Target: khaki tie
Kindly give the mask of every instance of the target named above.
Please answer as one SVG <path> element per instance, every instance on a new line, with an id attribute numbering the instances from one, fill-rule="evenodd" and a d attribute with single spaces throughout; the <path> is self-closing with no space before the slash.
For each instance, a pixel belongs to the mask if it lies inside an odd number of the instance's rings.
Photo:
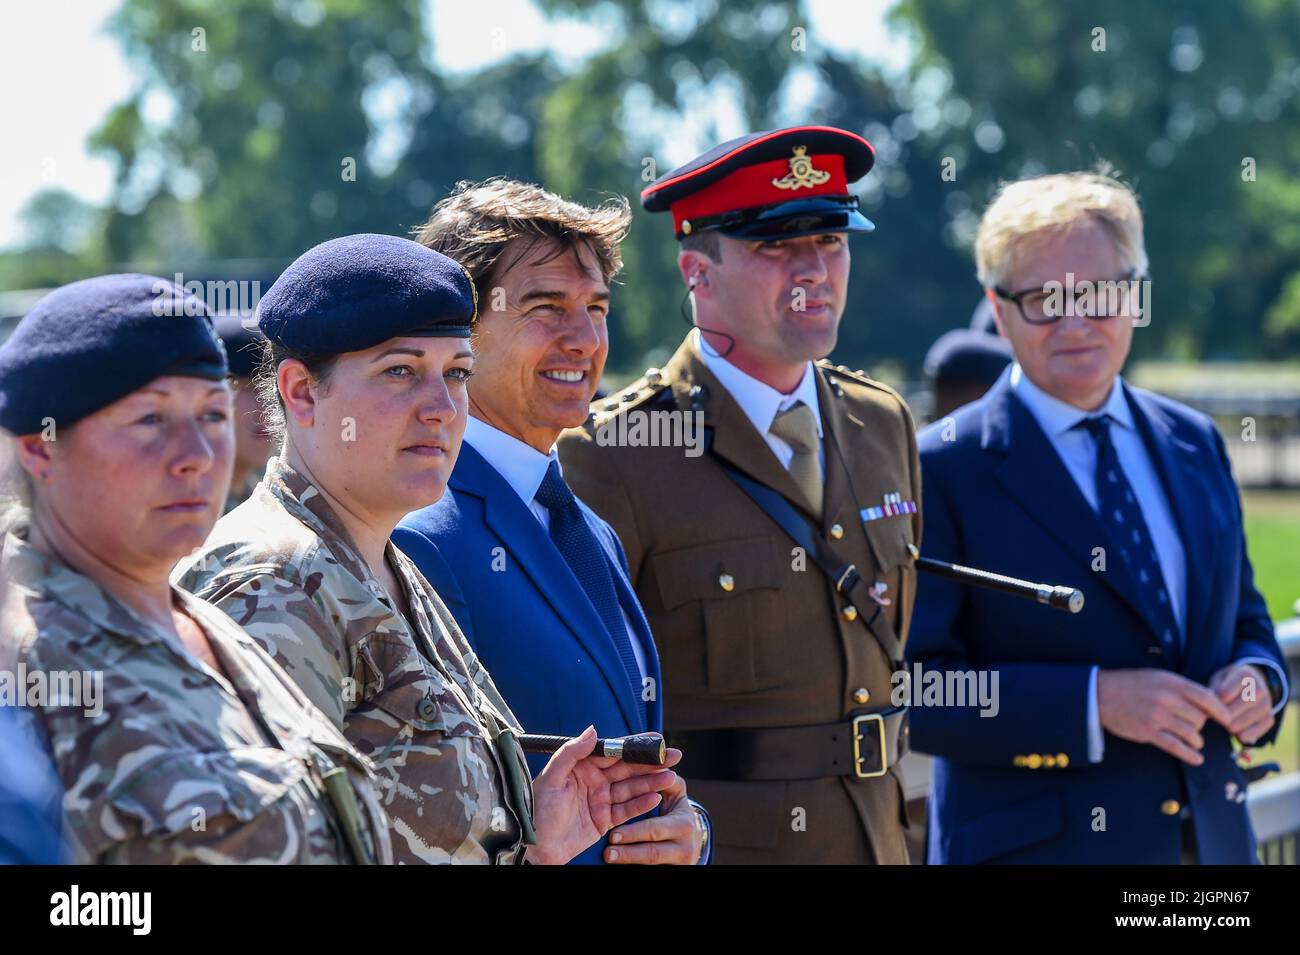
<path id="1" fill-rule="evenodd" d="M 823 506 L 823 477 L 818 458 L 819 447 L 816 418 L 811 408 L 803 402 L 798 402 L 788 409 L 778 414 L 770 427 L 770 432 L 790 445 L 794 452 L 789 468 L 792 477 L 813 507 L 813 513 L 820 518 Z"/>

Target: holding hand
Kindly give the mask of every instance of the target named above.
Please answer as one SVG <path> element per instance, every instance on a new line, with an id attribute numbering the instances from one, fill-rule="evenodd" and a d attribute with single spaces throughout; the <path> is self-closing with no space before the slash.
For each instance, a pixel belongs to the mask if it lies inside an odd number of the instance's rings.
<path id="1" fill-rule="evenodd" d="M 610 847 L 605 850 L 605 862 L 619 864 L 663 864 L 694 865 L 700 861 L 704 835 L 699 816 L 687 798 L 685 781 L 678 776 L 677 782 L 663 792 L 666 811 L 658 816 L 628 823 L 613 830 L 609 835 Z"/>
<path id="2" fill-rule="evenodd" d="M 659 795 L 682 782 L 676 773 L 667 768 L 681 761 L 681 750 L 668 749 L 664 766 L 636 765 L 613 758 L 591 756 L 598 736 L 593 726 L 557 750 L 533 783 L 535 804 L 534 817 L 538 843 L 528 849 L 527 859 L 537 864 L 564 864 L 595 843 L 612 828 L 656 808 L 664 798 Z"/>
<path id="3" fill-rule="evenodd" d="M 1229 708 L 1215 692 L 1180 675 L 1162 669 L 1137 669 L 1133 670 L 1099 670 L 1097 677 L 1098 710 L 1102 727 L 1118 737 L 1135 742 L 1152 744 L 1190 765 L 1199 766 L 1205 761 L 1200 752 L 1205 743 L 1200 731 L 1208 717 L 1227 727 L 1234 721 Z"/>
<path id="4" fill-rule="evenodd" d="M 1227 706 L 1230 720 L 1224 724 L 1228 731 L 1243 744 L 1253 744 L 1274 726 L 1273 701 L 1265 676 L 1258 667 L 1250 664 L 1230 664 L 1217 672 L 1210 680 L 1210 690 Z"/>

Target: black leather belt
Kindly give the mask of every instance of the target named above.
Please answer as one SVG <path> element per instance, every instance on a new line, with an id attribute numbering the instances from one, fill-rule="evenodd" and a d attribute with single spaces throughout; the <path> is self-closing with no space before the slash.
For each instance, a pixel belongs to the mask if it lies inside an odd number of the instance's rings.
<path id="1" fill-rule="evenodd" d="M 678 769 L 687 778 L 747 781 L 799 780 L 843 776 L 859 780 L 881 777 L 910 749 L 906 706 L 888 710 L 850 715 L 847 721 L 809 726 L 769 728 L 743 728 L 685 731 L 666 734 L 667 744 L 684 752 Z"/>

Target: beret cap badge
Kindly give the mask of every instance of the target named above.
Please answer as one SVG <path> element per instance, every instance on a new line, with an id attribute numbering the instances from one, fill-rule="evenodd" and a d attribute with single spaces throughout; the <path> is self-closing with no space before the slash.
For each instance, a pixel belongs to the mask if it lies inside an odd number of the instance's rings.
<path id="1" fill-rule="evenodd" d="M 461 266 L 461 269 L 464 274 L 469 287 L 472 298 L 472 314 L 469 321 L 471 326 L 477 322 L 479 314 L 479 298 L 476 285 L 468 270 Z"/>

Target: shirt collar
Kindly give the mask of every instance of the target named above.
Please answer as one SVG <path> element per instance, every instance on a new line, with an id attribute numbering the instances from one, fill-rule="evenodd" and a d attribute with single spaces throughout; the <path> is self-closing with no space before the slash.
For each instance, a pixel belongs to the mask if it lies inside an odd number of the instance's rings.
<path id="1" fill-rule="evenodd" d="M 506 481 L 526 504 L 532 503 L 552 461 L 558 462 L 558 454 L 553 444 L 549 454 L 543 454 L 526 443 L 471 415 L 467 419 L 464 438 Z"/>
<path id="2" fill-rule="evenodd" d="M 1115 422 L 1130 429 L 1135 428 L 1132 413 L 1124 394 L 1123 377 L 1117 376 L 1106 400 L 1096 411 L 1087 412 L 1054 397 L 1033 383 L 1016 361 L 1009 370 L 1010 387 L 1033 415 L 1049 438 L 1055 438 L 1069 431 L 1083 419 L 1107 414 Z"/>
<path id="3" fill-rule="evenodd" d="M 824 437 L 816 384 L 816 375 L 811 362 L 806 363 L 805 371 L 799 384 L 793 392 L 786 395 L 737 368 L 702 342 L 698 329 L 692 332 L 694 349 L 706 366 L 738 404 L 760 434 L 767 435 L 778 413 L 791 407 L 797 402 L 803 402 L 813 411 L 819 438 Z"/>

